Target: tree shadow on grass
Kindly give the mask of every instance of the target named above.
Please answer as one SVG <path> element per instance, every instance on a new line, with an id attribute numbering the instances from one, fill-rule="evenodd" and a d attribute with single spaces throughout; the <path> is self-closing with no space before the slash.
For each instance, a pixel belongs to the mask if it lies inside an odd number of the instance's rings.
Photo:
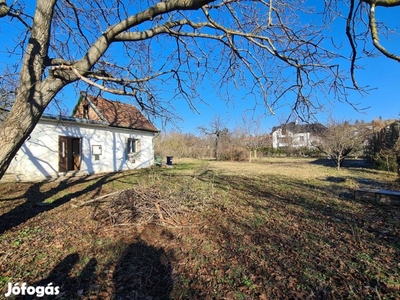
<path id="1" fill-rule="evenodd" d="M 12 209 L 6 213 L 0 216 L 0 234 L 4 233 L 5 231 L 17 226 L 42 213 L 53 209 L 68 202 L 72 199 L 101 188 L 102 185 L 112 180 L 113 172 L 104 176 L 99 177 L 99 179 L 88 185 L 84 188 L 74 192 L 68 193 L 68 188 L 94 180 L 89 178 L 81 178 L 77 180 L 65 180 L 59 181 L 59 185 L 44 193 L 41 191 L 41 187 L 46 183 L 44 182 L 36 183 L 32 184 L 24 194 L 16 199 L 6 199 L 9 200 L 16 200 L 26 198 L 26 201 L 18 206 Z M 61 191 L 66 191 L 66 194 L 57 199 L 51 203 L 44 202 L 45 200 L 50 198 Z"/>
<path id="2" fill-rule="evenodd" d="M 163 249 L 157 249 L 147 244 L 141 240 L 129 245 L 121 257 L 113 275 L 114 287 L 114 299 L 118 300 L 127 299 L 141 299 L 145 300 L 150 299 L 168 299 L 173 288 L 172 269 L 169 258 Z"/>
<path id="3" fill-rule="evenodd" d="M 71 271 L 78 262 L 79 264 L 80 260 L 78 253 L 68 254 L 59 264 L 54 267 L 47 277 L 28 286 L 41 287 L 45 287 L 42 295 L 37 292 L 36 295 L 17 296 L 16 299 L 26 300 L 37 299 L 54 299 L 55 297 L 63 299 L 75 299 L 75 298 L 87 296 L 90 290 L 89 288 L 95 279 L 95 274 L 97 266 L 97 260 L 92 257 L 82 270 L 78 276 L 72 276 Z"/>
<path id="4" fill-rule="evenodd" d="M 398 248 L 400 246 L 400 240 L 394 236 L 396 235 L 393 228 L 387 224 L 398 223 L 398 219 L 399 213 L 397 209 L 389 205 L 354 199 L 353 194 L 342 192 L 343 188 L 337 183 L 342 181 L 341 177 L 332 179 L 327 181 L 331 183 L 331 187 L 307 184 L 306 182 L 282 176 L 269 176 L 261 178 L 259 181 L 240 176 L 218 175 L 214 177 L 214 183 L 221 189 L 228 191 L 232 194 L 236 194 L 235 190 L 252 196 L 249 200 L 256 196 L 260 201 L 246 200 L 248 197 L 242 197 L 250 206 L 256 209 L 265 210 L 273 209 L 275 205 L 289 205 L 296 206 L 302 209 L 303 213 L 302 217 L 318 222 L 325 221 L 330 222 L 342 228 L 344 223 L 347 227 L 356 227 L 374 233 L 374 237 L 368 242 L 375 243 L 377 238 L 387 245 Z M 346 209 L 346 205 L 339 204 L 349 202 L 361 205 L 362 209 L 358 214 L 354 214 Z M 206 181 L 210 180 L 205 172 L 203 177 L 199 177 L 200 180 Z"/>
<path id="5" fill-rule="evenodd" d="M 330 182 L 333 188 L 336 189 L 342 189 L 338 185 L 338 184 L 346 182 L 348 180 L 353 180 L 357 182 L 360 186 L 360 187 L 369 188 L 384 188 L 389 185 L 387 182 L 378 181 L 376 180 L 368 179 L 361 177 L 338 176 L 337 176 L 328 176 L 324 178 L 320 178 L 321 181 L 325 181 Z"/>
<path id="6" fill-rule="evenodd" d="M 96 258 L 91 258 L 85 265 L 79 275 L 75 276 L 71 273 L 75 265 L 84 263 L 77 253 L 69 254 L 58 264 L 51 271 L 47 277 L 27 286 L 42 287 L 52 286 L 57 295 L 45 295 L 42 297 L 37 294 L 32 296 L 18 296 L 14 299 L 24 300 L 41 299 L 82 299 L 147 300 L 157 300 L 170 299 L 170 294 L 173 288 L 172 269 L 169 256 L 162 248 L 158 249 L 145 243 L 144 241 L 139 240 L 124 247 L 126 248 L 113 269 L 112 278 L 107 276 L 110 280 L 100 277 L 98 270 L 98 263 Z"/>
<path id="7" fill-rule="evenodd" d="M 371 173 L 375 174 L 379 172 L 378 171 L 373 169 L 374 165 L 373 162 L 367 160 L 357 159 L 345 159 L 341 168 L 345 168 L 355 169 L 361 172 Z M 333 160 L 326 158 L 319 158 L 309 163 L 311 164 L 323 166 L 328 167 L 336 168 L 336 166 Z"/>
<path id="8" fill-rule="evenodd" d="M 356 294 L 359 298 L 373 298 L 376 289 L 388 295 L 396 294 L 396 289 L 382 282 L 375 281 L 361 272 L 350 280 L 341 276 L 352 272 L 349 262 L 353 262 L 357 268 L 375 271 L 374 266 L 365 265 L 362 255 L 376 251 L 375 245 L 381 245 L 388 249 L 393 249 L 395 255 L 399 255 L 400 243 L 396 235 L 397 229 L 390 224 L 398 224 L 399 213 L 389 206 L 353 200 L 354 206 L 346 200 L 339 199 L 325 186 L 312 186 L 303 181 L 283 176 L 269 176 L 257 178 L 241 176 L 217 175 L 214 182 L 217 187 L 230 193 L 240 210 L 235 211 L 235 215 L 219 219 L 214 217 L 216 213 L 209 220 L 222 236 L 221 252 L 228 261 L 237 262 L 237 270 L 241 266 L 246 266 L 245 270 L 240 269 L 242 278 L 266 278 L 274 288 L 269 288 L 277 299 L 291 298 L 296 299 L 333 299 L 338 296 L 347 298 L 347 284 L 357 287 Z M 395 260 L 388 255 L 382 254 L 390 263 L 382 262 L 377 268 L 390 266 Z M 253 260 L 255 254 L 250 251 L 247 245 L 255 245 L 256 254 L 260 256 Z M 223 214 L 225 208 L 223 204 L 218 203 Z M 207 176 L 199 180 L 210 181 Z M 371 288 L 362 289 L 363 285 Z M 334 179 L 331 185 L 336 186 Z M 374 253 L 378 258 L 380 253 Z M 259 261 L 268 263 L 263 265 Z M 241 215 L 240 211 L 246 212 Z"/>

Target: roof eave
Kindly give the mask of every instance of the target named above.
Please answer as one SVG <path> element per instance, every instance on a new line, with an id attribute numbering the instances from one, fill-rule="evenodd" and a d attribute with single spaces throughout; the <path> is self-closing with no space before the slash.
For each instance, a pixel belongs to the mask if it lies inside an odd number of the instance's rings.
<path id="1" fill-rule="evenodd" d="M 110 124 L 109 126 L 114 128 L 118 128 L 130 130 L 143 131 L 157 133 L 161 132 L 160 130 L 156 129 L 157 130 L 147 129 L 133 127 L 129 127 L 119 126 L 112 125 Z"/>

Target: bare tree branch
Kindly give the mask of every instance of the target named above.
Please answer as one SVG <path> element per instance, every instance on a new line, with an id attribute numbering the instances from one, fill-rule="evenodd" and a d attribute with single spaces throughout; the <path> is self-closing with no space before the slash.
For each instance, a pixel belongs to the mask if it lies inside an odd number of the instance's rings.
<path id="1" fill-rule="evenodd" d="M 5 45 L 7 54 L 17 57 L 19 51 L 21 57 L 13 68 L 19 77 L 13 107 L 8 116 L 0 126 L 0 177 L 4 173 L 13 156 L 33 129 L 48 105 L 67 86 L 72 84 L 79 89 L 94 89 L 98 91 L 128 96 L 150 114 L 170 119 L 173 114 L 173 102 L 183 100 L 195 112 L 197 102 L 205 100 L 201 97 L 202 90 L 211 90 L 224 101 L 228 102 L 238 97 L 233 89 L 244 89 L 246 101 L 253 101 L 255 106 L 262 104 L 272 113 L 284 103 L 288 103 L 302 121 L 313 116 L 321 107 L 320 98 L 352 103 L 348 98 L 348 88 L 364 91 L 364 87 L 358 85 L 355 77 L 358 55 L 369 55 L 373 52 L 367 47 L 368 42 L 389 58 L 399 61 L 399 57 L 383 47 L 377 36 L 385 34 L 378 31 L 385 27 L 375 20 L 375 8 L 400 6 L 400 0 L 371 0 L 351 1 L 348 14 L 342 15 L 344 0 L 325 0 L 324 15 L 319 15 L 317 9 L 310 7 L 306 1 L 289 1 L 265 0 L 255 1 L 221 0 L 114 1 L 98 0 L 36 0 L 33 18 L 28 15 L 30 2 L 26 0 L 17 0 L 11 5 L 5 0 L 0 0 L 0 15 L 3 27 L 16 22 L 23 25 L 19 36 L 13 45 Z M 338 17 L 343 18 L 347 21 L 344 33 L 350 44 L 350 57 L 344 54 L 333 38 L 326 35 L 330 25 Z M 346 60 L 350 65 L 350 72 L 343 72 L 339 65 Z M 369 38 L 370 31 L 373 39 L 372 44 Z"/>
<path id="2" fill-rule="evenodd" d="M 375 9 L 377 5 L 377 3 L 373 2 L 370 5 L 369 24 L 372 38 L 374 46 L 382 53 L 389 58 L 393 59 L 399 62 L 400 62 L 400 56 L 396 55 L 395 54 L 388 51 L 379 43 L 378 30 L 376 24 L 375 13 Z M 400 5 L 400 3 L 395 5 L 391 3 L 393 2 L 395 3 L 399 1 L 380 1 L 381 3 L 385 3 L 388 5 L 380 5 L 383 6 L 389 7 L 393 6 Z"/>

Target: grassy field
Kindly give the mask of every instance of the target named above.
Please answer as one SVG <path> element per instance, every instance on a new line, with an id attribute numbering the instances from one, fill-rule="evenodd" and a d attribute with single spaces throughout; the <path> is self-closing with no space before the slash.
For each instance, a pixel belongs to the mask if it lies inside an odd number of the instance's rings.
<path id="1" fill-rule="evenodd" d="M 58 299 L 330 299 L 400 299 L 400 207 L 355 200 L 352 195 L 357 187 L 397 188 L 396 174 L 363 168 L 354 163 L 338 171 L 321 160 L 281 158 L 246 163 L 191 160 L 174 160 L 174 168 L 158 168 L 40 183 L 0 183 L 0 299 L 7 290 L 7 282 L 46 286 L 51 282 L 60 288 Z M 111 193 L 115 193 L 92 202 L 88 201 Z"/>

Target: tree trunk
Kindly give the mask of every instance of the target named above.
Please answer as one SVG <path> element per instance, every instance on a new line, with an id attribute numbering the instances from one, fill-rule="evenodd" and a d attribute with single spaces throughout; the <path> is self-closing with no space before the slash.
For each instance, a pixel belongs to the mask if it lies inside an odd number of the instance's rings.
<path id="1" fill-rule="evenodd" d="M 9 114 L 0 126 L 0 140 L 2 145 L 0 148 L 0 179 L 1 179 L 17 152 L 24 142 L 29 136 L 35 127 L 45 109 L 56 94 L 65 84 L 59 80 L 55 80 L 50 84 L 36 84 L 26 93 L 19 93 Z M 48 87 L 52 87 L 52 89 L 46 88 Z"/>
<path id="2" fill-rule="evenodd" d="M 30 134 L 39 120 L 44 110 L 60 89 L 68 83 L 53 77 L 49 77 L 45 80 L 41 82 L 45 66 L 45 60 L 48 56 L 48 50 L 52 17 L 56 0 L 38 0 L 31 33 L 24 57 L 20 75 L 20 79 L 16 97 L 12 109 L 4 121 L 0 124 L 0 179 L 5 173 L 13 158 L 26 139 Z"/>
<path id="3" fill-rule="evenodd" d="M 216 134 L 215 143 L 214 156 L 216 161 L 220 160 L 219 159 L 219 150 L 218 152 L 219 148 L 218 150 L 219 144 L 219 135 L 218 133 Z"/>
<path id="4" fill-rule="evenodd" d="M 336 159 L 337 169 L 338 170 L 340 170 L 341 164 L 341 158 L 342 160 L 340 153 L 339 153 Z"/>

